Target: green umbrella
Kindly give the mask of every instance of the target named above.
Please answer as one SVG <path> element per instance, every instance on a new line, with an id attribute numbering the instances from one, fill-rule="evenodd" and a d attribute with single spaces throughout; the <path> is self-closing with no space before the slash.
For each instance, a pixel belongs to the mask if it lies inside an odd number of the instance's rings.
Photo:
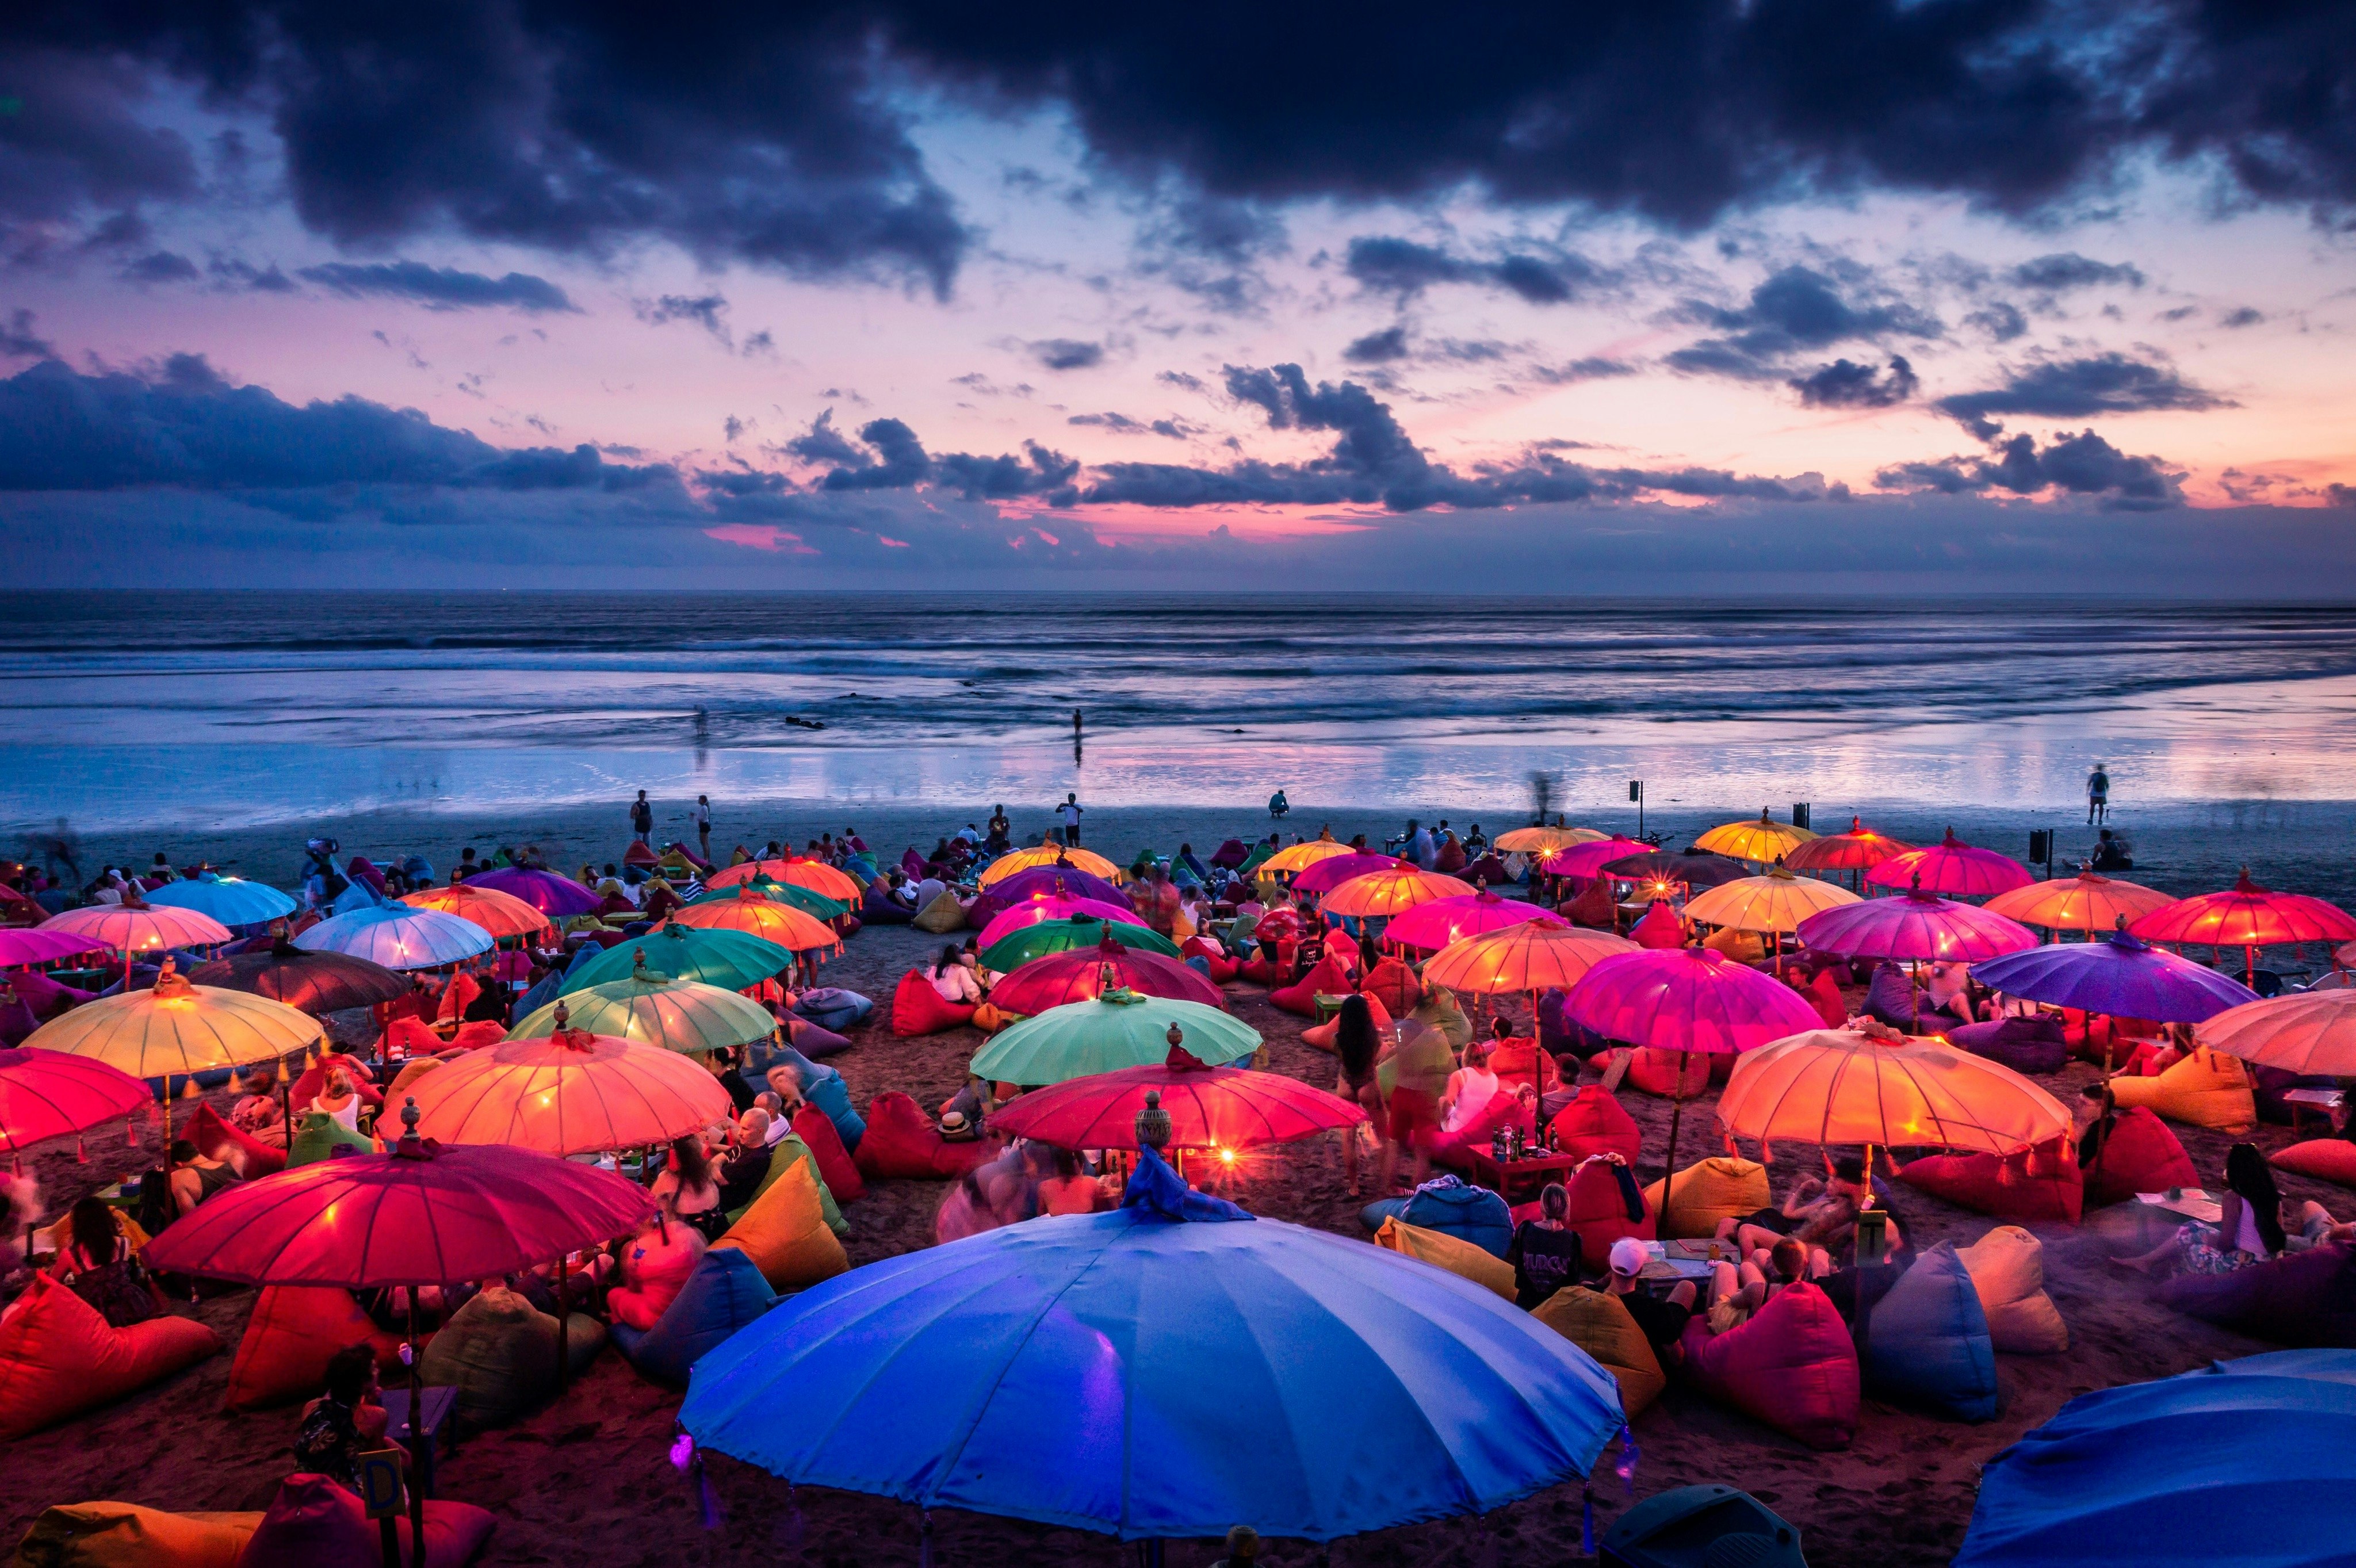
<path id="1" fill-rule="evenodd" d="M 761 896 L 795 907 L 822 921 L 831 921 L 849 912 L 849 906 L 807 888 L 763 876 L 752 879 L 746 884 Z M 737 897 L 737 886 L 705 892 L 688 901 L 691 906 L 730 900 Z"/>
<path id="2" fill-rule="evenodd" d="M 1173 1047 L 1168 1031 L 1176 1025 L 1183 1048 L 1206 1065 L 1221 1066 L 1252 1055 L 1263 1042 L 1258 1032 L 1215 1007 L 1186 1001 L 1150 997 L 1129 990 L 1114 990 L 1090 1001 L 1063 1004 L 1002 1029 L 972 1059 L 969 1071 L 980 1078 L 1023 1085 L 1045 1085 L 1114 1070 L 1165 1062 Z"/>
<path id="3" fill-rule="evenodd" d="M 1108 936 L 1122 946 L 1152 951 L 1174 958 L 1182 956 L 1175 944 L 1149 928 L 1082 916 L 1069 919 L 1041 921 L 1023 928 L 1000 940 L 979 956 L 985 968 L 1007 973 L 1032 959 L 1068 950 L 1094 949 Z"/>
<path id="4" fill-rule="evenodd" d="M 731 990 L 692 980 L 675 980 L 640 967 L 626 979 L 593 985 L 573 993 L 527 1016 L 509 1030 L 509 1039 L 549 1036 L 560 1026 L 639 1042 L 685 1053 L 703 1052 L 768 1039 L 777 1029 L 776 1020 L 766 1008 Z M 562 1026 L 558 1021 L 559 1008 L 565 1014 Z"/>
<path id="5" fill-rule="evenodd" d="M 610 982 L 628 980 L 637 963 L 637 954 L 642 950 L 649 972 L 710 983 L 728 991 L 744 991 L 792 965 L 795 955 L 776 943 L 736 930 L 667 925 L 653 933 L 622 942 L 569 973 L 559 993 L 565 995 Z"/>

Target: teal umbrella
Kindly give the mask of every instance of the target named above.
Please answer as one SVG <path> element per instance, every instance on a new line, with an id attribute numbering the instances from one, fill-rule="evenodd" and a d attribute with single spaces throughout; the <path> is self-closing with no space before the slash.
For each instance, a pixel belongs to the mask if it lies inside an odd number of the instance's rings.
<path id="1" fill-rule="evenodd" d="M 1176 944 L 1149 928 L 1079 916 L 1069 919 L 1039 921 L 1008 935 L 980 954 L 983 966 L 1001 973 L 1010 972 L 1033 959 L 1074 950 L 1093 950 L 1108 937 L 1125 947 L 1157 952 L 1175 959 L 1182 956 Z"/>
<path id="2" fill-rule="evenodd" d="M 194 910 L 230 927 L 260 924 L 294 913 L 298 904 L 292 897 L 271 886 L 231 877 L 205 876 L 197 879 L 174 881 L 155 888 L 144 897 L 152 904 Z"/>
<path id="3" fill-rule="evenodd" d="M 789 905 L 822 921 L 831 921 L 851 911 L 847 905 L 799 886 L 763 876 L 751 879 L 745 884 L 757 893 L 775 901 Z M 738 886 L 704 892 L 688 902 L 691 906 L 731 900 L 737 897 Z"/>
<path id="4" fill-rule="evenodd" d="M 667 925 L 653 933 L 622 942 L 569 972 L 558 994 L 564 995 L 600 984 L 630 979 L 637 965 L 637 953 L 644 951 L 647 970 L 672 978 L 698 981 L 731 991 L 745 990 L 791 966 L 795 955 L 776 943 L 736 930 Z"/>
<path id="5" fill-rule="evenodd" d="M 1207 1066 L 1224 1065 L 1252 1055 L 1263 1042 L 1258 1032 L 1215 1007 L 1181 1000 L 1151 997 L 1129 990 L 1114 990 L 1090 1001 L 1063 1004 L 1001 1030 L 971 1060 L 970 1070 L 976 1077 L 1022 1085 L 1044 1085 L 1129 1068 L 1160 1064 L 1168 1060 L 1174 1043 Z M 1175 1042 L 1169 1036 L 1173 1025 L 1180 1033 Z"/>

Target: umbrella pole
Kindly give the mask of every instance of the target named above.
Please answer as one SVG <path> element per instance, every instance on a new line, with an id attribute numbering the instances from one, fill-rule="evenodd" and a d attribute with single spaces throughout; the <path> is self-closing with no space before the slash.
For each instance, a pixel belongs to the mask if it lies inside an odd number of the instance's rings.
<path id="1" fill-rule="evenodd" d="M 1672 1197 L 1676 1171 L 1675 1157 L 1679 1137 L 1684 1096 L 1680 1092 L 1673 1100 L 1672 1123 L 1665 1165 L 1664 1194 L 1660 1213 L 1656 1218 L 1656 1236 L 1665 1226 Z M 1680 1091 L 1688 1052 L 1680 1049 L 1676 1089 Z"/>
<path id="2" fill-rule="evenodd" d="M 556 1306 L 557 1386 L 561 1393 L 569 1386 L 568 1283 L 569 1254 L 558 1260 L 559 1273 Z"/>
<path id="3" fill-rule="evenodd" d="M 415 1464 L 415 1477 L 422 1477 L 425 1466 L 420 1449 L 423 1429 L 422 1411 L 423 1385 L 417 1346 L 418 1309 L 417 1287 L 413 1284 L 407 1286 L 407 1356 L 409 1389 L 408 1423 L 411 1455 Z M 424 1500 L 421 1479 L 413 1478 L 409 1488 L 409 1510 L 412 1528 L 412 1562 L 422 1565 L 423 1561 L 424 1526 Z"/>

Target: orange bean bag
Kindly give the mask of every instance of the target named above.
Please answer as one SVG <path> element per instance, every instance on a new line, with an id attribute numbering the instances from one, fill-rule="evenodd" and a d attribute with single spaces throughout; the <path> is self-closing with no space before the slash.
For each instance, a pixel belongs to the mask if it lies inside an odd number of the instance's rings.
<path id="1" fill-rule="evenodd" d="M 221 1350 L 223 1342 L 210 1327 L 188 1318 L 164 1315 L 119 1330 L 60 1282 L 38 1275 L 0 1327 L 0 1443 L 21 1437 L 146 1387 Z"/>
<path id="2" fill-rule="evenodd" d="M 200 1104 L 186 1123 L 186 1135 L 204 1157 L 228 1163 L 246 1180 L 284 1171 L 288 1157 L 286 1149 L 263 1142 L 226 1121 L 209 1104 Z"/>
<path id="3" fill-rule="evenodd" d="M 2061 1137 L 2008 1157 L 1985 1154 L 1935 1155 L 1912 1161 L 1898 1172 L 1902 1180 L 1958 1206 L 2015 1221 L 2078 1223 L 2083 1214 L 2083 1183 L 2071 1142 Z"/>
<path id="4" fill-rule="evenodd" d="M 1633 1118 L 1609 1091 L 1593 1085 L 1578 1088 L 1572 1100 L 1559 1111 L 1549 1124 L 1556 1144 L 1565 1153 L 1583 1156 L 1600 1154 L 1616 1154 L 1632 1165 L 1638 1159 L 1643 1134 Z"/>
<path id="5" fill-rule="evenodd" d="M 382 1092 L 376 1087 L 369 1069 L 358 1059 L 343 1053 L 327 1052 L 309 1067 L 291 1090 L 291 1099 L 298 1116 L 325 1090 L 327 1072 L 337 1067 L 344 1068 L 360 1101 L 373 1108 L 382 1108 Z"/>
<path id="6" fill-rule="evenodd" d="M 383 1568 L 380 1525 L 368 1519 L 362 1499 L 326 1477 L 300 1472 L 287 1477 L 237 1561 L 239 1568 Z M 462 1568 L 481 1554 L 497 1525 L 491 1511 L 465 1502 L 429 1498 L 423 1504 L 425 1548 L 419 1564 L 409 1539 L 410 1523 L 405 1511 L 398 1520 L 397 1537 L 403 1563 L 422 1568 Z"/>
<path id="7" fill-rule="evenodd" d="M 839 1132 L 824 1112 L 805 1101 L 793 1117 L 794 1131 L 809 1148 L 820 1177 L 839 1206 L 865 1197 L 865 1188 L 858 1165 L 843 1144 Z"/>
<path id="8" fill-rule="evenodd" d="M 475 1050 L 500 1043 L 507 1038 L 506 1027 L 492 1020 L 477 1020 L 462 1024 L 455 1032 L 450 1043 L 451 1048 L 458 1050 Z"/>
<path id="9" fill-rule="evenodd" d="M 1302 1042 L 1319 1050 L 1334 1051 L 1340 1020 L 1338 1013 L 1335 1017 L 1303 1030 L 1301 1036 Z M 1366 1000 L 1373 1025 L 1379 1030 L 1389 1029 L 1395 1016 L 1380 999 L 1369 993 L 1358 993 Z"/>
<path id="10" fill-rule="evenodd" d="M 1827 1028 L 1838 1029 L 1846 1024 L 1848 1015 L 1847 1005 L 1839 987 L 1829 970 L 1819 970 L 1803 994 L 1815 1006 L 1818 1015 Z"/>
<path id="11" fill-rule="evenodd" d="M 99 1501 L 49 1506 L 40 1513 L 19 1543 L 13 1563 L 26 1568 L 237 1568 L 239 1556 L 264 1517 L 261 1512 L 176 1514 L 121 1502 Z"/>
<path id="12" fill-rule="evenodd" d="M 1516 1036 L 1493 1042 L 1488 1066 L 1500 1080 L 1501 1088 L 1510 1090 L 1534 1087 L 1541 1094 L 1560 1088 L 1560 1072 L 1554 1057 L 1539 1049 L 1535 1038 Z"/>
<path id="13" fill-rule="evenodd" d="M 1182 957 L 1188 959 L 1202 958 L 1215 983 L 1224 983 L 1236 978 L 1241 967 L 1235 960 L 1215 950 L 1199 937 L 1190 937 L 1181 947 Z"/>
<path id="14" fill-rule="evenodd" d="M 867 1178 L 953 1179 L 991 1158 L 997 1151 L 992 1144 L 980 1140 L 950 1144 L 943 1140 L 937 1127 L 910 1097 L 895 1090 L 875 1095 L 866 1112 L 866 1130 L 853 1156 L 858 1169 Z"/>
<path id="15" fill-rule="evenodd" d="M 269 1286 L 262 1290 L 237 1349 L 223 1403 L 230 1411 L 255 1409 L 315 1397 L 320 1393 L 330 1358 L 348 1345 L 366 1342 L 374 1348 L 380 1366 L 389 1371 L 399 1368 L 403 1337 L 380 1330 L 343 1288 Z"/>
<path id="16" fill-rule="evenodd" d="M 2356 1144 L 2341 1138 L 2309 1140 L 2288 1146 L 2269 1157 L 2271 1165 L 2297 1175 L 2356 1188 Z"/>
<path id="17" fill-rule="evenodd" d="M 1404 1016 L 1421 1002 L 1422 986 L 1412 968 L 1396 957 L 1386 957 L 1368 972 L 1361 984 L 1361 991 L 1379 998 L 1392 1017 Z"/>
<path id="18" fill-rule="evenodd" d="M 1685 1053 L 1656 1047 L 1639 1047 L 1633 1051 L 1624 1082 L 1641 1091 L 1664 1098 L 1690 1099 L 1706 1091 L 1710 1081 L 1711 1061 L 1710 1053 L 1688 1052 Z M 1680 1073 L 1680 1057 L 1684 1058 Z"/>
<path id="19" fill-rule="evenodd" d="M 2147 1108 L 2169 1119 L 2233 1135 L 2246 1134 L 2257 1125 L 2257 1109 L 2247 1069 L 2239 1059 L 2211 1050 L 2198 1050 L 2150 1078 L 2115 1078 L 2111 1084 L 2114 1101 L 2121 1106 Z"/>
<path id="20" fill-rule="evenodd" d="M 2093 1208 L 2131 1200 L 2138 1192 L 2163 1192 L 2170 1187 L 2200 1187 L 2200 1176 L 2175 1133 L 2150 1110 L 2136 1108 L 2120 1111 L 2109 1136 L 2104 1142 L 2099 1171 L 2091 1164 L 2082 1172 L 2085 1184 L 2084 1207 Z"/>
<path id="21" fill-rule="evenodd" d="M 637 1329 L 650 1329 L 683 1288 L 707 1247 L 702 1235 L 686 1224 L 675 1222 L 648 1228 L 623 1247 L 620 1255 L 624 1281 L 608 1292 L 608 1312 L 615 1321 Z"/>
<path id="22" fill-rule="evenodd" d="M 1638 1191 L 1635 1207 L 1643 1211 L 1641 1219 L 1630 1219 L 1628 1201 L 1618 1172 L 1627 1169 L 1599 1159 L 1580 1165 L 1565 1184 L 1569 1204 L 1565 1223 L 1580 1236 L 1582 1258 L 1600 1262 L 1607 1257 L 1612 1244 L 1624 1236 L 1654 1240 L 1656 1228 L 1651 1208 Z"/>
<path id="23" fill-rule="evenodd" d="M 1655 1213 L 1660 1236 L 1672 1239 L 1710 1238 L 1722 1219 L 1746 1216 L 1771 1206 L 1772 1197 L 1765 1165 L 1732 1155 L 1709 1156 L 1676 1173 L 1674 1182 L 1657 1181 L 1645 1187 L 1645 1203 Z"/>
<path id="24" fill-rule="evenodd" d="M 740 1249 L 751 1257 L 773 1289 L 781 1291 L 815 1284 L 848 1271 L 850 1265 L 841 1241 L 827 1226 L 813 1176 L 806 1165 L 797 1162 L 747 1208 L 713 1247 Z"/>
<path id="25" fill-rule="evenodd" d="M 1269 996 L 1269 1003 L 1280 1009 L 1299 1015 L 1314 1016 L 1316 1012 L 1314 998 L 1318 993 L 1341 994 L 1352 990 L 1349 969 L 1330 951 L 1307 972 L 1299 982 L 1273 990 Z"/>
<path id="26" fill-rule="evenodd" d="M 1821 1451 L 1847 1448 L 1855 1434 L 1860 1406 L 1859 1365 L 1847 1326 L 1822 1288 L 1804 1282 L 1783 1289 L 1744 1323 L 1726 1334 L 1712 1336 L 1698 1317 L 1688 1326 L 1685 1342 L 1690 1380 L 1698 1391 Z"/>
<path id="27" fill-rule="evenodd" d="M 905 1037 L 930 1035 L 963 1026 L 970 1022 L 975 1008 L 969 1004 L 951 1003 L 943 998 L 921 972 L 913 969 L 902 976 L 892 1001 L 892 1027 L 894 1035 Z"/>

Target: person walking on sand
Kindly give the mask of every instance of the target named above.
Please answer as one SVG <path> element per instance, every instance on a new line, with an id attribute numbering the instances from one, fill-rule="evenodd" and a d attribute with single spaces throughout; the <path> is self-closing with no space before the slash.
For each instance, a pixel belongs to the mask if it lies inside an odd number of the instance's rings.
<path id="1" fill-rule="evenodd" d="M 650 836 L 653 826 L 653 812 L 645 789 L 639 789 L 630 810 L 631 822 L 636 841 L 650 848 Z"/>
<path id="2" fill-rule="evenodd" d="M 1080 844 L 1080 818 L 1084 809 L 1077 804 L 1076 793 L 1067 792 L 1066 800 L 1057 808 L 1064 830 L 1064 842 L 1068 847 Z"/>
<path id="3" fill-rule="evenodd" d="M 699 793 L 694 811 L 694 822 L 700 843 L 700 858 L 708 865 L 711 860 L 712 810 L 707 795 Z"/>
<path id="4" fill-rule="evenodd" d="M 2088 825 L 2107 821 L 2107 800 L 2110 786 L 2110 779 L 2104 765 L 2098 761 L 2087 780 Z"/>

